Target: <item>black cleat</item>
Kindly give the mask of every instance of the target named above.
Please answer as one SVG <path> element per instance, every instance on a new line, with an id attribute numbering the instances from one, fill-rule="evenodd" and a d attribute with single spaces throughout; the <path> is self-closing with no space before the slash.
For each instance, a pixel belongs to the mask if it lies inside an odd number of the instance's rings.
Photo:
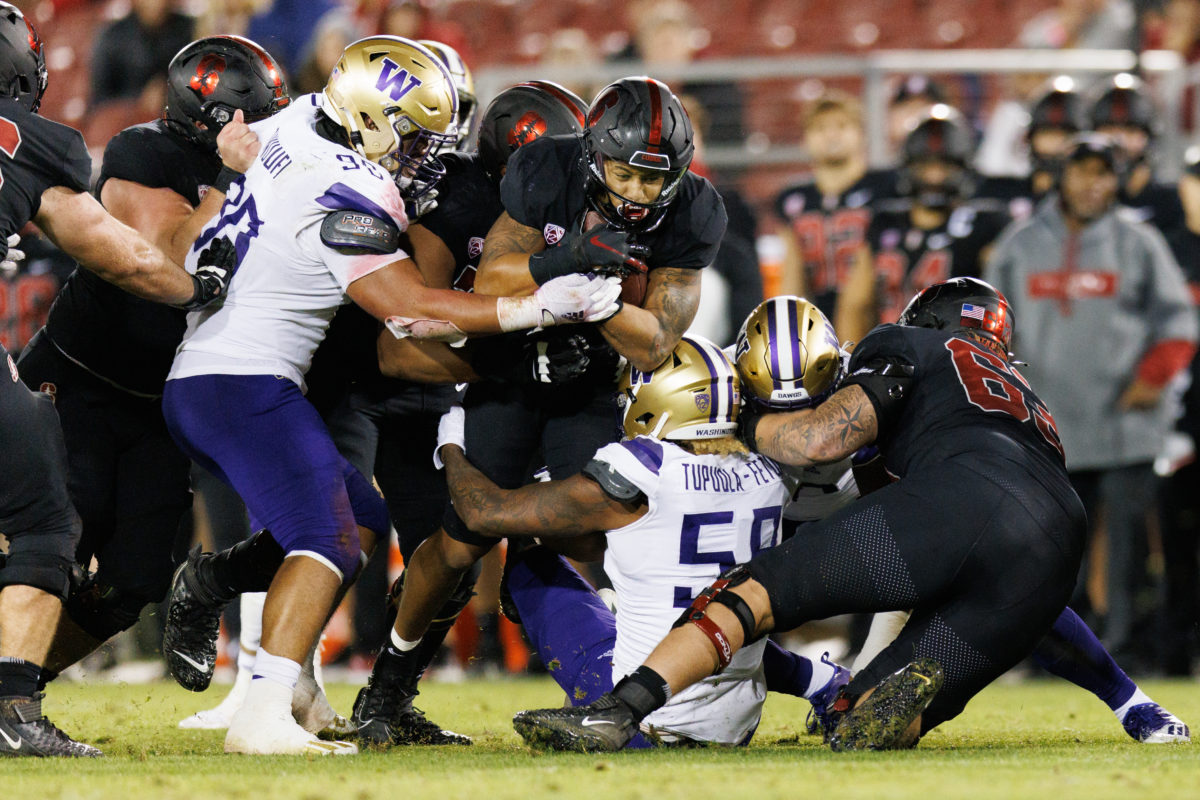
<path id="1" fill-rule="evenodd" d="M 29 696 L 10 696 L 0 697 L 0 756 L 15 757 L 99 757 L 104 754 L 98 749 L 74 740 L 58 728 L 43 715 L 41 710 L 42 692 Z"/>
<path id="2" fill-rule="evenodd" d="M 611 694 L 606 694 L 587 706 L 531 710 L 520 712 L 513 717 L 514 728 L 528 744 L 536 749 L 583 752 L 610 752 L 622 749 L 637 733 L 638 727 L 628 706 Z"/>
<path id="3" fill-rule="evenodd" d="M 904 741 L 906 731 L 931 703 L 944 682 L 944 673 L 937 661 L 921 657 L 884 679 L 862 703 L 836 716 L 835 726 L 827 741 L 834 751 L 902 749 L 911 745 Z"/>
<path id="4" fill-rule="evenodd" d="M 410 676 L 412 652 L 400 654 L 386 646 L 380 653 L 367 686 L 359 691 L 353 707 L 351 722 L 357 729 L 356 738 L 365 745 L 381 749 L 404 745 L 469 745 L 473 743 L 470 737 L 443 729 L 428 719 L 422 711 L 411 704 L 417 693 Z"/>
<path id="5" fill-rule="evenodd" d="M 206 587 L 199 573 L 199 569 L 204 559 L 212 558 L 212 554 L 201 554 L 198 544 L 175 572 L 170 586 L 163 638 L 163 653 L 172 676 L 183 688 L 196 692 L 207 690 L 211 681 L 217 656 L 217 644 L 221 614 L 229 599 Z"/>

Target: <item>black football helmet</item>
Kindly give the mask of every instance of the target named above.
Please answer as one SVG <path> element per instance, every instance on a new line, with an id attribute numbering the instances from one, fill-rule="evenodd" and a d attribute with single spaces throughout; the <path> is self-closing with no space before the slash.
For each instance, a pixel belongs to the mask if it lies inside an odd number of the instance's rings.
<path id="1" fill-rule="evenodd" d="M 1005 297 L 991 285 L 977 278 L 962 277 L 931 285 L 914 296 L 900 315 L 898 325 L 956 331 L 961 330 L 973 331 L 993 341 L 1005 354 L 1009 353 L 1015 321 L 1012 310 Z"/>
<path id="2" fill-rule="evenodd" d="M 588 196 L 591 208 L 609 223 L 623 230 L 645 231 L 653 229 L 662 221 L 690 165 L 694 152 L 694 132 L 689 118 L 681 103 L 665 84 L 649 77 L 628 77 L 610 84 L 599 93 L 590 106 L 583 138 Z M 638 203 L 619 195 L 619 208 L 610 202 L 611 191 L 605 182 L 604 165 L 606 160 L 621 162 L 639 169 L 664 172 L 666 178 L 658 199 L 650 203 Z"/>
<path id="3" fill-rule="evenodd" d="M 1076 88 L 1073 80 L 1061 76 L 1051 81 L 1048 87 L 1034 100 L 1029 109 L 1030 120 L 1027 133 L 1030 137 L 1039 130 L 1049 128 L 1066 130 L 1071 133 L 1076 133 L 1085 128 L 1085 100 Z"/>
<path id="4" fill-rule="evenodd" d="M 535 80 L 515 85 L 498 94 L 487 107 L 481 122 L 478 139 L 479 153 L 483 167 L 493 181 L 499 182 L 508 159 L 518 148 L 540 137 L 582 133 L 586 121 L 587 105 L 581 98 L 558 84 L 548 81 Z"/>
<path id="5" fill-rule="evenodd" d="M 8 3 L 0 2 L 0 95 L 14 98 L 24 107 L 32 112 L 37 112 L 48 82 L 43 43 L 34 27 L 18 8 Z"/>
<path id="6" fill-rule="evenodd" d="M 972 194 L 974 186 L 974 176 L 970 164 L 974 149 L 974 136 L 967 123 L 959 112 L 945 105 L 936 105 L 913 129 L 904 140 L 902 150 L 902 166 L 899 189 L 927 208 L 946 208 Z M 932 160 L 942 161 L 952 166 L 956 172 L 946 182 L 929 183 L 920 179 L 919 164 Z"/>
<path id="7" fill-rule="evenodd" d="M 1122 73 L 1113 77 L 1097 96 L 1089 111 L 1089 120 L 1094 131 L 1106 126 L 1127 126 L 1140 128 L 1152 137 L 1157 132 L 1157 114 L 1155 106 L 1144 83 L 1138 78 L 1127 73 Z"/>
<path id="8" fill-rule="evenodd" d="M 169 127 L 200 145 L 215 150 L 217 134 L 240 108 L 247 123 L 267 118 L 289 104 L 290 100 L 281 69 L 267 51 L 249 39 L 230 34 L 203 38 L 189 44 L 177 53 L 168 66 L 168 86 L 164 117 Z"/>

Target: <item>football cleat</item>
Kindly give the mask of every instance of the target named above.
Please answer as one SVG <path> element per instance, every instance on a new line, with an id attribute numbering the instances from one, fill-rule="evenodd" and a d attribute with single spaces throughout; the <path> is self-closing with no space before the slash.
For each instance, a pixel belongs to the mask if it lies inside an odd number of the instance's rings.
<path id="1" fill-rule="evenodd" d="M 177 723 L 180 729 L 205 730 L 223 730 L 228 728 L 233 716 L 243 703 L 252 677 L 252 670 L 239 669 L 232 687 L 224 699 L 214 708 L 201 710 Z"/>
<path id="2" fill-rule="evenodd" d="M 416 651 L 398 652 L 389 647 L 384 647 L 378 657 L 367 686 L 359 691 L 353 707 L 351 721 L 359 741 L 374 748 L 385 748 L 402 745 L 472 745 L 471 738 L 442 728 L 426 718 L 423 712 L 413 706 L 412 701 L 417 694 L 412 673 Z"/>
<path id="3" fill-rule="evenodd" d="M 335 739 L 354 735 L 357 729 L 347 718 L 337 713 L 330 703 L 323 689 L 315 679 L 311 671 L 303 670 L 294 691 L 292 703 L 293 718 L 307 731 L 323 739 Z"/>
<path id="4" fill-rule="evenodd" d="M 929 705 L 944 683 L 944 672 L 934 659 L 922 658 L 912 662 L 883 680 L 867 698 L 858 705 L 843 712 L 835 712 L 833 731 L 828 740 L 830 747 L 835 751 L 900 749 L 907 746 L 904 739 L 907 730 Z"/>
<path id="5" fill-rule="evenodd" d="M 41 710 L 42 692 L 29 696 L 12 696 L 0 697 L 0 756 L 15 757 L 99 757 L 104 754 L 98 749 L 74 740 L 58 728 L 43 715 Z"/>
<path id="6" fill-rule="evenodd" d="M 832 730 L 831 717 L 833 710 L 833 705 L 841 690 L 851 679 L 852 675 L 850 670 L 830 660 L 828 651 L 821 656 L 821 661 L 833 667 L 835 672 L 826 685 L 808 699 L 812 705 L 806 720 L 806 729 L 809 734 L 821 733 L 826 734 Z"/>
<path id="7" fill-rule="evenodd" d="M 513 727 L 530 746 L 536 749 L 583 752 L 610 752 L 622 749 L 638 731 L 638 727 L 628 706 L 612 694 L 606 694 L 587 706 L 531 710 L 520 712 L 513 717 Z"/>
<path id="8" fill-rule="evenodd" d="M 1179 743 L 1190 743 L 1190 731 L 1188 725 L 1179 719 L 1157 703 L 1150 702 L 1135 705 L 1128 711 L 1122 724 L 1128 735 L 1139 742 L 1150 744 Z"/>
<path id="9" fill-rule="evenodd" d="M 176 571 L 171 581 L 163 638 L 163 651 L 171 676 L 185 689 L 198 692 L 206 690 L 212 680 L 217 654 L 217 644 L 221 614 L 228 601 L 206 587 L 198 571 L 203 560 L 213 556 L 201 553 L 198 544 Z"/>
<path id="10" fill-rule="evenodd" d="M 226 736 L 224 747 L 225 753 L 255 755 L 352 755 L 358 752 L 357 746 L 350 742 L 321 740 L 301 727 L 285 709 L 265 714 L 244 704 L 233 717 Z"/>

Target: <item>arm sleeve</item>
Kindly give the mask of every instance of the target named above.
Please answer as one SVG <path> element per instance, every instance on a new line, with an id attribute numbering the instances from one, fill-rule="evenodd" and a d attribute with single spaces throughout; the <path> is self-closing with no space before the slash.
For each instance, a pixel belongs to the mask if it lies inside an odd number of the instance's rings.
<path id="1" fill-rule="evenodd" d="M 894 429 L 910 396 L 915 378 L 918 359 L 907 337 L 903 336 L 898 326 L 884 325 L 876 328 L 856 347 L 849 363 L 849 377 L 843 382 L 843 387 L 858 385 L 867 395 L 875 409 L 879 430 L 877 440 L 884 438 Z"/>

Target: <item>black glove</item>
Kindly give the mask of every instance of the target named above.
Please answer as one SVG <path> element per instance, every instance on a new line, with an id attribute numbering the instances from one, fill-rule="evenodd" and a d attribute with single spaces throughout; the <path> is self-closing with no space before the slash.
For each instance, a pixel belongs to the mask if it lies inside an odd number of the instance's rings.
<path id="1" fill-rule="evenodd" d="M 184 309 L 190 311 L 198 310 L 222 295 L 225 291 L 237 265 L 237 253 L 231 241 L 224 236 L 214 240 L 200 255 L 197 262 L 197 270 L 192 277 L 194 288 L 193 295 L 190 301 L 183 305 Z"/>
<path id="2" fill-rule="evenodd" d="M 764 413 L 760 407 L 753 402 L 746 402 L 740 409 L 738 419 L 738 437 L 751 451 L 757 451 L 755 438 L 757 425 Z"/>
<path id="3" fill-rule="evenodd" d="M 526 358 L 530 376 L 535 383 L 552 384 L 566 383 L 585 374 L 591 362 L 589 355 L 589 345 L 585 337 L 576 334 L 566 337 L 555 337 L 545 340 L 533 340 L 528 343 L 526 349 Z"/>
<path id="4" fill-rule="evenodd" d="M 629 233 L 611 228 L 604 224 L 599 224 L 581 234 L 567 233 L 556 246 L 530 256 L 529 261 L 530 274 L 539 285 L 559 276 L 594 270 L 602 274 L 615 274 L 624 275 L 636 270 L 645 271 L 645 265 L 638 257 L 644 250 L 631 242 Z"/>

